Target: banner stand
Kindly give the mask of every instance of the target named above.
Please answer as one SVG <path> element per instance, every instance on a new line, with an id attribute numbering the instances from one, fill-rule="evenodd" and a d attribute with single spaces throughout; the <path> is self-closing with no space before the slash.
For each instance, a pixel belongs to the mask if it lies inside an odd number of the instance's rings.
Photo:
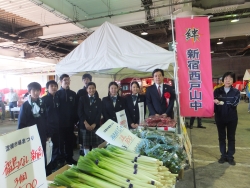
<path id="1" fill-rule="evenodd" d="M 185 124 L 185 118 L 180 116 L 180 111 L 179 88 L 179 84 L 178 80 L 177 71 L 179 69 L 177 61 L 177 52 L 176 54 L 177 49 L 176 45 L 178 45 L 178 43 L 175 43 L 175 36 L 173 24 L 173 16 L 171 13 L 171 19 L 172 33 L 172 37 L 173 43 L 172 43 L 174 51 L 174 58 L 175 62 L 174 67 L 174 72 L 175 88 L 176 100 L 176 104 L 177 110 L 176 108 L 177 120 L 177 129 L 176 133 L 180 135 L 179 136 L 181 139 L 182 144 L 185 149 L 189 163 L 190 166 L 193 166 L 193 174 L 195 178 L 194 165 L 194 161 L 192 149 L 192 140 L 190 140 L 188 134 L 187 135 L 187 130 Z M 198 15 L 201 16 L 207 16 L 208 19 L 212 16 L 208 15 L 210 16 L 204 15 Z M 190 17 L 192 18 L 196 16 L 194 15 L 190 16 L 186 16 L 186 17 Z M 194 187 L 196 187 L 196 184 L 194 179 Z"/>

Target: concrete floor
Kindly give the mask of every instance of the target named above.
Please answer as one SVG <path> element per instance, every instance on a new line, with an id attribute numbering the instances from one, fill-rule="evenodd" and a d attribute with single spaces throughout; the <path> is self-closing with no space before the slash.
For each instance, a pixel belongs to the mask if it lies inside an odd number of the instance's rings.
<path id="1" fill-rule="evenodd" d="M 243 101 L 242 100 L 238 106 L 238 113 L 239 119 L 237 128 L 236 133 L 236 152 L 234 156 L 235 157 L 236 165 L 232 166 L 227 163 L 221 164 L 217 162 L 220 156 L 218 141 L 217 129 L 213 119 L 209 118 L 202 118 L 202 125 L 207 127 L 204 129 L 199 129 L 195 127 L 192 129 L 188 129 L 188 133 L 192 143 L 193 151 L 193 164 L 189 169 L 184 171 L 184 178 L 176 183 L 176 188 L 250 188 L 250 114 L 247 112 L 248 104 Z M 185 120 L 189 122 L 189 118 Z"/>
<path id="2" fill-rule="evenodd" d="M 220 156 L 218 144 L 217 130 L 212 118 L 202 118 L 202 125 L 207 127 L 204 129 L 197 129 L 195 125 L 193 129 L 188 129 L 188 133 L 193 147 L 193 162 L 192 166 L 188 169 L 184 171 L 184 178 L 178 181 L 175 188 L 250 188 L 250 114 L 247 112 L 248 104 L 243 101 L 241 101 L 238 107 L 239 120 L 236 135 L 236 151 L 235 156 L 236 165 L 232 166 L 227 163 L 221 164 L 217 162 Z M 17 122 L 13 122 L 6 120 L 3 122 L 0 121 L 0 135 L 11 131 L 16 130 Z M 74 157 L 76 160 L 78 156 L 78 151 L 75 151 L 75 155 Z M 190 121 L 187 118 L 186 121 Z"/>

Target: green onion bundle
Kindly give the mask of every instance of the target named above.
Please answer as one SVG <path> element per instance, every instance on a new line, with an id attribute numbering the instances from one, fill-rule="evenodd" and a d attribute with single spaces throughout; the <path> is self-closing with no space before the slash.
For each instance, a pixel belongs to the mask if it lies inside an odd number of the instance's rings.
<path id="1" fill-rule="evenodd" d="M 120 188 L 118 187 L 127 188 L 171 188 L 175 184 L 176 180 L 176 174 L 172 174 L 158 159 L 150 158 L 152 157 L 143 156 L 127 151 L 115 146 L 110 145 L 105 149 L 94 149 L 85 156 L 84 157 L 80 156 L 77 165 L 72 167 L 63 173 L 55 177 L 54 184 L 61 185 L 72 188 L 86 188 L 90 187 L 99 188 Z"/>

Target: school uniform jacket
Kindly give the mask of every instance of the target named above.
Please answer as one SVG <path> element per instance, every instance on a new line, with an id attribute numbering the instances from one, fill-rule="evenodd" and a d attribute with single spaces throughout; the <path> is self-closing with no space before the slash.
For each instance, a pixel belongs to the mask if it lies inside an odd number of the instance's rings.
<path id="1" fill-rule="evenodd" d="M 78 108 L 78 103 L 80 99 L 80 97 L 84 96 L 88 96 L 87 90 L 85 86 L 81 89 L 79 90 L 78 91 L 76 95 L 76 100 L 77 106 Z M 97 91 L 96 91 L 94 95 L 96 97 L 94 98 L 99 98 L 99 95 Z"/>
<path id="2" fill-rule="evenodd" d="M 116 103 L 114 107 L 113 102 L 110 96 L 109 96 L 102 98 L 102 111 L 104 122 L 105 122 L 109 119 L 113 120 L 113 121 L 117 122 L 116 113 L 117 112 L 123 110 L 125 110 L 124 99 L 122 97 L 118 96 L 117 97 Z"/>
<path id="3" fill-rule="evenodd" d="M 46 106 L 47 120 L 49 125 L 51 125 L 52 132 L 53 134 L 57 132 L 58 132 L 59 124 L 59 107 L 60 103 L 59 102 L 59 98 L 57 94 L 54 95 L 54 96 L 49 93 L 46 94 L 48 95 L 43 96 L 42 99 Z"/>
<path id="4" fill-rule="evenodd" d="M 153 84 L 153 85 L 147 88 L 146 95 L 146 101 L 149 111 L 149 115 L 162 114 L 166 113 L 168 115 L 166 116 L 172 117 L 173 107 L 174 106 L 175 94 L 173 87 L 166 84 L 163 84 L 162 95 L 161 97 L 159 96 L 157 88 L 155 84 Z M 170 93 L 170 97 L 168 106 L 166 106 L 166 100 L 164 96 L 164 92 L 165 93 L 168 92 Z"/>
<path id="5" fill-rule="evenodd" d="M 89 125 L 96 124 L 96 126 L 94 130 L 97 130 L 100 126 L 100 122 L 102 110 L 102 103 L 100 98 L 95 98 L 92 104 L 90 104 L 90 99 L 88 95 L 86 96 L 87 95 L 80 97 L 79 103 L 78 106 L 78 114 L 80 121 L 80 129 L 82 129 L 86 130 L 84 123 L 85 119 L 87 121 Z"/>
<path id="6" fill-rule="evenodd" d="M 32 126 L 36 124 L 43 148 L 45 151 L 45 149 L 47 138 L 52 136 L 52 134 L 50 131 L 48 123 L 47 124 L 46 108 L 44 102 L 40 103 L 41 100 L 42 102 L 42 99 L 38 99 L 36 103 L 40 107 L 40 111 L 39 112 L 40 116 L 35 118 L 32 112 L 32 107 L 29 103 L 28 101 L 24 102 L 20 109 L 20 111 L 18 117 L 18 129 L 20 129 Z"/>
<path id="7" fill-rule="evenodd" d="M 73 91 L 69 89 L 65 89 L 61 87 L 56 93 L 59 99 L 60 106 L 59 107 L 59 126 L 62 127 L 71 127 L 73 131 L 74 125 L 75 124 L 76 124 L 78 120 L 77 112 L 76 99 L 76 93 Z"/>
<path id="8" fill-rule="evenodd" d="M 134 104 L 133 99 L 131 94 L 127 95 L 126 94 L 125 101 L 125 108 L 128 124 L 128 125 L 130 129 L 132 128 L 131 125 L 132 123 L 137 124 L 139 124 L 140 117 L 139 114 L 139 110 L 138 103 L 143 102 L 144 104 L 144 117 L 145 119 L 146 109 L 146 100 L 145 95 L 142 95 L 138 94 L 135 105 Z"/>

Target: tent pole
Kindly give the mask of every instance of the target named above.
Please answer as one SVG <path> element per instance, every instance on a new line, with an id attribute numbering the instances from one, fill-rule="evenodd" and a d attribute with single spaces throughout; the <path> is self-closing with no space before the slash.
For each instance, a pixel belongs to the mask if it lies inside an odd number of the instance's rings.
<path id="1" fill-rule="evenodd" d="M 177 72 L 178 66 L 176 58 L 176 47 L 174 31 L 173 22 L 173 15 L 171 11 L 171 20 L 172 32 L 172 36 L 173 44 L 172 42 L 174 49 L 174 58 L 175 62 L 174 67 L 174 78 L 175 82 L 174 80 L 175 88 L 176 100 L 177 114 L 177 134 L 181 134 L 180 115 L 179 97 L 179 88 Z"/>

